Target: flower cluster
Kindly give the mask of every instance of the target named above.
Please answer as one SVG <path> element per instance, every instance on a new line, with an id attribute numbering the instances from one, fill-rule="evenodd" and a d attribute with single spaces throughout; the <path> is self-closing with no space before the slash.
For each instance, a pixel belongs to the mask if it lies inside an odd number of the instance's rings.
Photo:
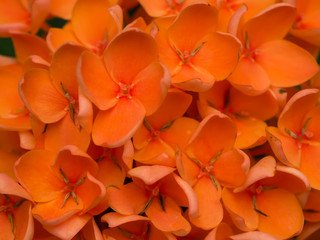
<path id="1" fill-rule="evenodd" d="M 11 56 L 0 55 L 0 240 L 128 240 L 132 239 L 159 240 L 233 240 L 320 239 L 320 74 L 317 60 L 320 44 L 320 0 L 88 0 L 1 0 L 0 5 L 0 37 L 12 41 L 15 54 Z M 58 22 L 63 23 L 60 27 L 54 26 Z"/>

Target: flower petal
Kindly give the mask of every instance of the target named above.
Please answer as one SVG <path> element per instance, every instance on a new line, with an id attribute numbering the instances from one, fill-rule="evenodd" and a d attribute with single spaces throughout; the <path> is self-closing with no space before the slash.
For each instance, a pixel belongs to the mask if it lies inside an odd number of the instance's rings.
<path id="1" fill-rule="evenodd" d="M 153 165 L 151 166 L 144 166 L 136 167 L 130 170 L 128 173 L 130 176 L 141 179 L 146 185 L 151 185 L 155 183 L 166 176 L 175 171 L 175 169 L 170 167 L 158 165 Z"/>
<path id="2" fill-rule="evenodd" d="M 149 35 L 136 29 L 130 29 L 123 31 L 112 40 L 106 49 L 103 56 L 104 61 L 108 72 L 113 80 L 125 84 L 131 84 L 134 80 L 137 75 L 150 64 L 153 62 L 157 62 L 158 58 L 157 46 L 153 38 Z"/>
<path id="3" fill-rule="evenodd" d="M 259 63 L 252 60 L 246 57 L 242 57 L 239 62 L 235 69 L 232 73 L 228 78 L 231 84 L 237 89 L 243 92 L 248 95 L 258 95 L 266 92 L 270 84 L 269 78 L 266 72 Z"/>
<path id="4" fill-rule="evenodd" d="M 261 160 L 253 166 L 251 168 L 249 171 L 248 175 L 245 182 L 244 181 L 243 185 L 235 189 L 234 192 L 240 192 L 242 191 L 251 185 L 260 180 L 268 177 L 272 177 L 275 175 L 276 169 L 276 163 L 274 158 L 270 156 L 261 159 Z"/>
<path id="5" fill-rule="evenodd" d="M 199 202 L 199 217 L 194 218 L 190 216 L 190 222 L 196 226 L 205 230 L 209 230 L 215 227 L 222 221 L 223 215 L 223 209 L 220 201 L 221 193 L 220 185 L 217 190 L 216 186 L 212 182 L 209 177 L 205 176 L 205 177 L 200 178 L 193 188 L 198 198 Z"/>
<path id="6" fill-rule="evenodd" d="M 306 115 L 316 106 L 318 99 L 320 95 L 320 91 L 317 89 L 306 89 L 301 91 L 300 91 L 290 98 L 279 117 L 278 124 L 278 128 L 284 133 L 286 128 L 291 131 L 295 133 L 300 133 L 301 129 L 304 127 Z"/>
<path id="7" fill-rule="evenodd" d="M 123 145 L 126 141 L 130 139 L 136 131 L 142 122 L 145 115 L 145 111 L 144 107 L 140 102 L 140 101 L 134 98 L 130 99 L 124 97 L 119 99 L 118 103 L 112 108 L 105 111 L 101 111 L 98 113 L 93 125 L 92 136 L 94 142 L 98 145 L 110 147 L 117 147 Z"/>
<path id="8" fill-rule="evenodd" d="M 50 62 L 51 57 L 49 56 L 51 55 L 46 43 L 43 39 L 35 35 L 28 34 L 24 33 L 16 33 L 12 34 L 12 40 L 14 45 L 16 57 L 20 63 L 24 63 L 24 62 L 29 56 L 33 55 L 37 55 L 41 57 L 48 62 Z"/>
<path id="9" fill-rule="evenodd" d="M 259 230 L 273 235 L 276 237 L 283 239 L 287 239 L 300 232 L 303 227 L 304 219 L 302 211 L 301 206 L 298 201 L 294 194 L 282 189 L 274 189 L 270 190 L 267 190 L 256 196 L 256 200 L 257 208 L 264 213 L 267 214 L 267 217 L 259 214 Z"/>
<path id="10" fill-rule="evenodd" d="M 242 149 L 249 148 L 251 148 L 257 145 L 262 145 L 267 140 L 265 136 L 265 129 L 267 126 L 267 124 L 261 120 L 250 117 L 251 118 L 242 117 L 238 117 L 240 118 L 235 118 L 234 121 L 236 124 L 238 133 L 235 144 L 235 147 Z"/>
<path id="11" fill-rule="evenodd" d="M 204 69 L 211 73 L 217 80 L 223 80 L 228 77 L 235 68 L 239 60 L 240 48 L 241 43 L 233 35 L 226 33 L 215 32 L 207 36 L 203 40 L 203 44 L 200 48 L 198 52 L 192 58 L 192 62 L 197 68 Z"/>
<path id="12" fill-rule="evenodd" d="M 235 193 L 228 189 L 229 188 L 224 188 L 222 192 L 222 198 L 224 205 L 230 214 L 232 220 L 237 227 L 243 231 L 252 231 L 258 228 L 259 220 L 258 213 L 254 209 L 252 198 L 248 192 L 246 191 Z"/>
<path id="13" fill-rule="evenodd" d="M 42 121 L 46 123 L 50 123 L 55 122 L 61 119 L 66 113 L 66 109 L 69 104 L 68 99 L 63 95 L 59 93 L 52 83 L 47 70 L 41 69 L 32 69 L 26 73 L 22 79 L 19 85 L 19 89 L 20 95 L 25 104 L 32 113 L 36 116 Z"/>
<path id="14" fill-rule="evenodd" d="M 320 159 L 314 156 L 319 156 L 320 152 L 320 146 L 318 145 L 314 146 L 310 145 L 304 145 L 302 149 L 300 171 L 304 174 L 305 174 L 309 181 L 312 188 L 314 188 L 320 190 L 320 175 L 318 166 L 320 165 Z"/>
<path id="15" fill-rule="evenodd" d="M 78 216 L 79 215 L 74 215 L 60 224 L 56 225 L 43 225 L 43 226 L 48 232 L 57 237 L 60 239 L 72 239 L 87 223 L 92 217 L 90 214 L 85 214 Z"/>
<path id="16" fill-rule="evenodd" d="M 166 95 L 171 83 L 171 79 L 170 74 L 166 67 L 160 63 L 154 62 L 149 65 L 138 74 L 134 80 L 134 86 L 132 90 L 132 95 L 138 98 L 139 100 L 144 106 L 146 110 L 146 114 L 147 116 L 152 114 L 158 109 L 160 105 L 163 101 Z"/>
<path id="17" fill-rule="evenodd" d="M 61 176 L 61 170 L 62 170 L 70 182 L 74 184 L 79 181 L 83 176 L 84 178 L 87 172 L 88 172 L 95 176 L 98 172 L 98 164 L 87 154 L 82 150 L 73 145 L 69 145 L 64 147 L 58 152 L 55 160 L 52 164 L 52 169 L 57 176 Z"/>
<path id="18" fill-rule="evenodd" d="M 181 213 L 182 211 L 180 207 L 169 197 L 163 195 L 163 204 L 165 211 L 163 209 L 158 198 L 154 198 L 150 205 L 146 211 L 146 214 L 149 218 L 155 227 L 160 230 L 166 232 L 171 232 L 178 236 L 183 236 L 187 235 L 190 231 L 191 227 L 188 221 L 183 217 Z"/>
<path id="19" fill-rule="evenodd" d="M 81 88 L 88 97 L 98 108 L 102 110 L 106 110 L 112 107 L 117 103 L 118 99 L 116 98 L 121 88 L 112 80 L 107 72 L 103 63 L 97 55 L 92 53 L 86 50 L 81 56 L 77 68 L 77 75 L 79 84 Z"/>
<path id="20" fill-rule="evenodd" d="M 297 85 L 303 83 L 309 79 L 319 71 L 319 67 L 316 61 L 310 53 L 294 44 L 288 41 L 284 40 L 277 40 L 265 43 L 259 47 L 259 52 L 257 55 L 256 60 L 262 67 L 266 72 L 270 80 L 271 85 L 279 87 L 289 87 Z"/>
<path id="21" fill-rule="evenodd" d="M 50 67 L 50 73 L 53 83 L 58 91 L 64 96 L 66 90 L 72 98 L 77 99 L 78 97 L 78 88 L 76 72 L 77 63 L 79 58 L 81 54 L 86 48 L 80 46 L 73 43 L 65 43 L 57 49 L 53 55 Z"/>
<path id="22" fill-rule="evenodd" d="M 97 52 L 103 50 L 103 46 L 107 44 L 120 30 L 117 25 L 112 15 L 110 14 L 109 9 L 110 5 L 108 1 L 100 0 L 79 0 L 75 5 L 73 10 L 72 17 L 72 27 L 75 34 L 80 41 L 89 48 L 93 49 Z M 95 17 L 91 18 L 93 14 Z"/>
<path id="23" fill-rule="evenodd" d="M 67 114 L 59 121 L 55 123 L 48 125 L 46 129 L 45 136 L 45 149 L 57 152 L 63 147 L 67 145 L 74 145 L 85 151 L 87 149 L 90 142 L 90 135 L 84 128 L 82 129 L 74 124 L 69 114 Z"/>
<path id="24" fill-rule="evenodd" d="M 192 4 L 186 7 L 182 10 L 168 30 L 168 35 L 170 43 L 177 49 L 181 52 L 188 51 L 192 51 L 201 43 L 201 39 L 208 34 L 216 30 L 217 20 L 217 10 L 212 6 L 206 3 L 199 3 L 197 4 Z"/>
<path id="25" fill-rule="evenodd" d="M 50 165 L 54 162 L 55 154 L 45 150 L 33 150 L 26 153 L 16 162 L 15 169 L 15 174 L 17 178 L 23 187 L 29 192 L 33 199 L 37 202 L 45 202 L 50 201 L 57 198 L 61 194 L 61 190 L 65 185 L 62 178 L 57 177 L 51 170 Z"/>
<path id="26" fill-rule="evenodd" d="M 248 33 L 249 40 L 250 46 L 254 49 L 262 44 L 273 40 L 282 39 L 286 35 L 293 23 L 295 19 L 295 8 L 288 4 L 282 3 L 280 4 L 274 4 L 266 8 L 246 23 L 243 31 Z"/>
<path id="27" fill-rule="evenodd" d="M 300 168 L 299 167 L 301 163 L 301 148 L 295 139 L 291 137 L 282 134 L 282 133 L 278 128 L 272 127 L 267 127 L 266 130 L 266 135 L 270 145 L 274 153 L 280 161 L 286 165 L 291 166 L 298 168 Z"/>
<path id="28" fill-rule="evenodd" d="M 232 148 L 235 140 L 236 134 L 236 127 L 232 120 L 227 116 L 219 112 L 211 114 L 204 119 L 202 121 L 193 135 L 189 142 L 186 152 L 190 157 L 194 157 L 203 163 L 209 162 L 212 157 L 217 156 L 219 152 L 223 152 L 227 151 Z"/>
<path id="29" fill-rule="evenodd" d="M 127 215 L 138 214 L 142 212 L 149 199 L 148 198 L 147 192 L 143 189 L 139 187 L 133 182 L 127 184 L 120 187 L 120 189 L 115 188 L 111 187 L 108 189 L 109 199 L 109 203 L 110 207 L 120 214 Z"/>
<path id="30" fill-rule="evenodd" d="M 213 165 L 213 169 L 212 173 L 219 182 L 221 184 L 225 186 L 225 187 L 229 187 L 234 188 L 243 184 L 246 179 L 250 166 L 250 160 L 248 156 L 242 151 L 237 149 L 231 149 L 233 150 L 222 153 Z"/>

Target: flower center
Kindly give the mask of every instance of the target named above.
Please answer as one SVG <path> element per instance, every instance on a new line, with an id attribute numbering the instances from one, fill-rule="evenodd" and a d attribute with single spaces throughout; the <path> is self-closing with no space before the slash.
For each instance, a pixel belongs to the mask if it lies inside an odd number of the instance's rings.
<path id="1" fill-rule="evenodd" d="M 118 99 L 122 97 L 126 97 L 130 99 L 132 98 L 132 90 L 133 84 L 127 84 L 119 82 L 120 91 L 119 92 L 117 96 Z"/>

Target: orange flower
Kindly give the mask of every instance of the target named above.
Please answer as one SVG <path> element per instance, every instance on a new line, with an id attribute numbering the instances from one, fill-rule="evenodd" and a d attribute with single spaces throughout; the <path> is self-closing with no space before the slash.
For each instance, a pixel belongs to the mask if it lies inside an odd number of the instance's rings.
<path id="1" fill-rule="evenodd" d="M 278 87 L 291 87 L 303 83 L 313 76 L 319 69 L 318 65 L 312 55 L 305 50 L 290 42 L 283 39 L 288 32 L 295 18 L 295 8 L 288 4 L 282 3 L 270 6 L 248 21 L 241 27 L 236 27 L 239 23 L 239 18 L 234 18 L 230 24 L 235 28 L 234 32 L 242 42 L 244 48 L 239 63 L 234 71 L 228 79 L 232 85 L 250 95 L 257 95 L 266 91 L 270 85 Z"/>
<path id="2" fill-rule="evenodd" d="M 198 109 L 203 118 L 216 110 L 220 111 L 229 116 L 237 126 L 237 136 L 235 144 L 235 148 L 251 148 L 255 146 L 263 144 L 266 140 L 265 129 L 267 125 L 264 121 L 269 119 L 276 115 L 279 109 L 278 99 L 274 92 L 270 89 L 261 95 L 253 96 L 246 95 L 233 87 L 226 81 L 225 81 L 215 83 L 211 89 L 205 92 L 199 93 Z"/>
<path id="3" fill-rule="evenodd" d="M 319 10 L 320 6 L 320 2 L 316 0 L 296 0 L 296 4 L 297 14 L 296 20 L 292 27 L 290 31 L 291 34 L 308 42 L 316 46 L 320 46 L 320 15 Z"/>
<path id="4" fill-rule="evenodd" d="M 240 229 L 244 231 L 252 231 L 257 229 L 260 231 L 268 233 L 282 239 L 286 239 L 295 235 L 301 231 L 304 219 L 301 205 L 294 194 L 304 192 L 310 189 L 309 183 L 306 177 L 300 172 L 293 168 L 282 166 L 277 166 L 274 158 L 269 156 L 262 159 L 250 169 L 245 183 L 232 191 L 225 187 L 222 192 L 222 197 L 224 204 L 230 215 L 235 225 Z"/>
<path id="5" fill-rule="evenodd" d="M 250 19 L 258 13 L 276 2 L 275 0 L 261 0 L 257 1 L 253 0 L 218 0 L 220 1 L 215 1 L 215 4 L 219 11 L 219 16 L 218 14 L 219 21 L 218 30 L 221 31 L 225 32 L 227 31 L 229 22 L 231 18 L 241 6 L 246 5 L 248 10 L 244 16 L 245 21 L 249 20 Z"/>
<path id="6" fill-rule="evenodd" d="M 267 127 L 266 131 L 268 140 L 274 153 L 281 162 L 289 166 L 295 167 L 305 174 L 310 182 L 311 187 L 320 190 L 320 177 L 318 165 L 320 164 L 320 159 L 313 156 L 318 156 L 320 153 L 320 137 L 318 124 L 320 116 L 320 108 L 318 104 L 319 98 L 319 89 L 306 89 L 298 92 L 289 100 L 278 119 L 278 128 L 274 127 Z"/>
<path id="7" fill-rule="evenodd" d="M 48 231 L 56 236 L 64 239 L 73 237 L 90 219 L 90 212 L 103 198 L 106 192 L 105 187 L 102 183 L 95 178 L 98 172 L 98 164 L 85 153 L 76 147 L 70 145 L 61 149 L 57 154 L 46 150 L 33 150 L 26 153 L 16 162 L 15 169 L 16 176 L 21 184 L 29 192 L 36 204 L 32 210 L 34 216 L 43 226 Z M 70 230 L 65 231 L 66 227 Z"/>
<path id="8" fill-rule="evenodd" d="M 84 48 L 70 44 L 65 44 L 58 49 L 53 56 L 52 62 L 49 70 L 41 68 L 32 68 L 25 73 L 19 85 L 19 90 L 21 98 L 27 107 L 34 116 L 42 122 L 49 125 L 43 126 L 40 124 L 41 130 L 36 130 L 38 125 L 33 125 L 34 131 L 45 133 L 44 147 L 49 150 L 53 150 L 57 151 L 62 147 L 69 144 L 76 145 L 85 150 L 86 150 L 89 144 L 90 138 L 89 134 L 91 130 L 92 112 L 92 107 L 90 101 L 85 98 L 78 88 L 75 72 L 77 61 Z"/>
<path id="9" fill-rule="evenodd" d="M 213 84 L 215 80 L 222 80 L 229 76 L 235 67 L 238 61 L 240 46 L 239 41 L 234 37 L 231 34 L 216 32 L 218 11 L 213 7 L 205 3 L 198 3 L 189 5 L 182 10 L 177 17 L 166 17 L 155 20 L 153 28 L 156 32 L 155 39 L 159 48 L 160 59 L 168 68 L 172 76 L 172 82 L 175 86 L 186 90 L 197 91 L 201 91 L 208 90 Z"/>
<path id="10" fill-rule="evenodd" d="M 12 32 L 30 32 L 35 35 L 49 14 L 50 4 L 50 0 L 35 0 L 31 1 L 15 0 L 5 0 L 0 2 L 0 37 L 6 37 Z"/>
<path id="11" fill-rule="evenodd" d="M 109 205 L 117 212 L 124 215 L 133 215 L 143 213 L 145 213 L 155 227 L 161 231 L 173 233 L 178 236 L 184 236 L 188 234 L 191 227 L 187 220 L 182 216 L 180 206 L 188 207 L 189 215 L 196 216 L 198 212 L 198 201 L 191 187 L 177 175 L 173 173 L 176 169 L 169 167 L 157 165 L 151 166 L 142 166 L 134 168 L 128 172 L 129 176 L 132 176 L 133 181 L 118 188 L 111 188 L 108 190 L 109 194 Z"/>
<path id="12" fill-rule="evenodd" d="M 16 64 L 18 71 L 15 69 L 14 71 L 6 69 L 4 67 L 0 67 L 0 126 L 2 129 L 19 131 L 32 129 L 31 128 L 29 117 L 29 111 L 25 107 L 23 102 L 21 101 L 18 90 L 18 84 L 22 75 L 22 69 L 21 65 Z"/>
<path id="13" fill-rule="evenodd" d="M 136 149 L 134 156 L 134 159 L 139 162 L 147 164 L 155 164 L 175 167 L 176 163 L 175 154 L 176 148 L 184 149 L 192 134 L 198 125 L 198 122 L 190 118 L 182 117 L 192 101 L 192 96 L 177 89 L 169 89 L 167 96 L 159 109 L 153 114 L 144 119 L 144 124 L 141 125 L 133 137 L 133 142 Z"/>
<path id="14" fill-rule="evenodd" d="M 114 147 L 121 146 L 132 137 L 142 122 L 145 116 L 151 115 L 158 109 L 164 98 L 170 85 L 170 77 L 165 67 L 158 62 L 158 54 L 155 42 L 152 37 L 136 29 L 129 29 L 124 31 L 115 37 L 105 50 L 102 61 L 97 55 L 87 51 L 81 55 L 77 70 L 79 85 L 88 97 L 99 109 L 93 125 L 92 138 L 95 144 L 108 147 Z"/>
<path id="15" fill-rule="evenodd" d="M 221 184 L 225 186 L 233 188 L 241 185 L 245 180 L 250 163 L 248 156 L 240 150 L 234 148 L 234 143 L 236 136 L 236 126 L 230 118 L 218 111 L 209 115 L 202 121 L 192 137 L 185 151 L 177 161 L 177 167 L 179 172 L 183 179 L 187 181 L 192 186 L 199 200 L 199 217 L 190 217 L 190 221 L 196 226 L 205 230 L 209 230 L 215 227 L 221 222 L 223 215 L 223 209 L 220 201 L 221 195 Z"/>
<path id="16" fill-rule="evenodd" d="M 33 220 L 31 212 L 32 203 L 27 200 L 32 200 L 29 194 L 16 182 L 6 174 L 0 173 L 0 218 L 1 226 L 0 224 L 1 239 L 10 240 L 17 240 L 32 239 L 34 229 Z"/>
<path id="17" fill-rule="evenodd" d="M 67 23 L 62 29 L 58 28 L 50 28 L 46 40 L 51 50 L 54 51 L 61 45 L 69 41 L 72 41 L 79 44 L 100 55 L 101 55 L 106 47 L 115 35 L 122 30 L 123 21 L 122 10 L 119 6 L 111 6 L 108 0 L 77 0 L 74 6 L 70 23 Z"/>

